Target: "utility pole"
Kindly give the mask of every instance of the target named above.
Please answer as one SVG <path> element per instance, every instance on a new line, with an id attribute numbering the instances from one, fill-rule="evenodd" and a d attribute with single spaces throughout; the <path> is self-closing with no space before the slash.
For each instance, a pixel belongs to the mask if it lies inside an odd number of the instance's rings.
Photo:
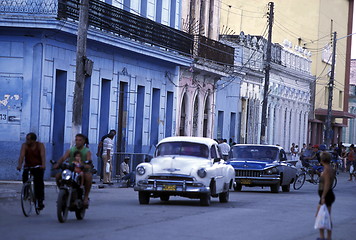
<path id="1" fill-rule="evenodd" d="M 75 84 L 74 93 L 73 105 L 72 122 L 72 140 L 74 140 L 74 136 L 78 133 L 81 133 L 82 127 L 82 118 L 84 91 L 85 74 L 86 74 L 85 68 L 86 56 L 87 36 L 87 32 L 89 23 L 88 18 L 89 20 L 89 0 L 81 0 L 79 10 L 79 18 L 77 38 L 76 66 Z"/>
<path id="2" fill-rule="evenodd" d="M 336 32 L 334 32 L 333 35 L 333 44 L 332 59 L 331 68 L 330 77 L 328 85 L 328 103 L 327 116 L 325 130 L 325 142 L 328 148 L 331 144 L 332 130 L 331 126 L 332 112 L 333 91 L 334 81 L 335 61 L 336 53 Z"/>
<path id="3" fill-rule="evenodd" d="M 272 30 L 274 15 L 274 3 L 269 1 L 269 5 L 268 24 L 269 22 L 268 38 L 266 55 L 265 70 L 265 74 L 264 91 L 263 96 L 262 111 L 261 132 L 260 140 L 261 144 L 266 144 L 266 137 L 267 117 L 267 106 L 268 100 L 269 80 L 269 76 L 271 57 L 272 34 Z"/>

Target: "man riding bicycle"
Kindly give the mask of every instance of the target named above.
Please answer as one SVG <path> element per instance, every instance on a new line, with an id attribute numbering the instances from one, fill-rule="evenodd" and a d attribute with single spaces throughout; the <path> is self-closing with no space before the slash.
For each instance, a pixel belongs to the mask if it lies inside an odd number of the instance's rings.
<path id="1" fill-rule="evenodd" d="M 83 171 L 84 181 L 85 194 L 84 197 L 84 204 L 87 208 L 88 207 L 89 201 L 89 194 L 92 184 L 92 171 L 91 173 L 92 167 L 91 160 L 92 156 L 90 150 L 85 146 L 86 136 L 82 134 L 77 134 L 75 138 L 75 146 L 74 146 L 68 150 L 66 152 L 58 161 L 53 167 L 55 168 L 59 168 L 60 164 L 61 164 L 66 160 L 68 159 L 70 165 L 74 160 L 74 155 L 78 150 L 81 154 L 82 158 L 82 162 L 85 163 Z M 56 174 L 56 180 L 58 187 L 60 182 L 61 177 L 61 173 Z"/>
<path id="2" fill-rule="evenodd" d="M 24 161 L 24 169 L 22 179 L 24 184 L 28 179 L 28 173 L 31 167 L 31 173 L 34 179 L 34 186 L 35 196 L 38 202 L 38 209 L 41 210 L 44 208 L 44 180 L 43 180 L 45 168 L 46 159 L 45 154 L 45 148 L 43 143 L 37 141 L 37 134 L 31 132 L 26 135 L 26 142 L 22 144 L 22 145 L 18 162 L 17 170 L 21 170 Z"/>
<path id="3" fill-rule="evenodd" d="M 323 166 L 320 165 L 320 153 L 327 150 L 327 148 L 325 144 L 321 144 L 320 146 L 318 145 L 313 145 L 313 152 L 312 156 L 304 158 L 303 166 L 304 166 L 310 169 L 311 173 L 311 177 L 310 182 L 314 182 L 314 175 L 316 174 L 320 176 L 320 174 L 323 170 Z M 314 165 L 310 165 L 309 159 L 310 160 L 317 160 L 318 162 L 318 163 Z"/>

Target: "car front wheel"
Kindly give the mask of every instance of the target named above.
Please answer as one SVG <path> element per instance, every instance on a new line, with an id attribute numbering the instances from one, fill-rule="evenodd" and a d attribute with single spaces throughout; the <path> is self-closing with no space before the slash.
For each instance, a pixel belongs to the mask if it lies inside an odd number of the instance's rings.
<path id="1" fill-rule="evenodd" d="M 279 192 L 280 184 L 281 183 L 276 183 L 278 184 L 272 185 L 270 186 L 272 194 L 273 193 L 278 193 Z"/>
<path id="2" fill-rule="evenodd" d="M 138 195 L 139 199 L 139 203 L 142 204 L 149 204 L 150 197 L 150 193 L 149 192 L 139 191 Z"/>
<path id="3" fill-rule="evenodd" d="M 200 205 L 203 206 L 210 206 L 211 197 L 209 192 L 208 194 L 201 194 L 200 199 Z"/>
<path id="4" fill-rule="evenodd" d="M 227 203 L 229 200 L 229 190 L 226 192 L 220 193 L 219 196 L 219 201 L 222 203 Z"/>
<path id="5" fill-rule="evenodd" d="M 236 184 L 234 187 L 235 192 L 236 191 L 239 191 L 239 193 L 242 189 L 242 185 L 240 184 Z"/>
<path id="6" fill-rule="evenodd" d="M 282 187 L 282 191 L 285 192 L 290 192 L 290 185 L 289 184 L 287 185 L 283 185 Z"/>

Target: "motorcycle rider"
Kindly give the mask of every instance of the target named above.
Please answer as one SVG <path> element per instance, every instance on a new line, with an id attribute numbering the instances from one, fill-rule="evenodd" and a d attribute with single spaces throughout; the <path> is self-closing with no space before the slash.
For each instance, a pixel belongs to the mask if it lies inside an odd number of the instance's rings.
<path id="1" fill-rule="evenodd" d="M 84 164 L 83 174 L 84 178 L 84 186 L 85 190 L 84 199 L 84 206 L 88 208 L 89 202 L 89 194 L 92 184 L 92 172 L 91 174 L 92 167 L 91 163 L 92 155 L 89 149 L 85 146 L 86 136 L 82 134 L 77 134 L 75 137 L 75 145 L 68 150 L 66 152 L 58 161 L 54 166 L 55 169 L 59 168 L 60 164 L 61 164 L 67 159 L 69 159 L 69 164 L 73 163 L 75 157 L 74 156 L 77 151 L 81 152 L 82 161 Z M 61 173 L 56 174 L 56 180 L 58 187 L 60 182 L 61 177 Z"/>

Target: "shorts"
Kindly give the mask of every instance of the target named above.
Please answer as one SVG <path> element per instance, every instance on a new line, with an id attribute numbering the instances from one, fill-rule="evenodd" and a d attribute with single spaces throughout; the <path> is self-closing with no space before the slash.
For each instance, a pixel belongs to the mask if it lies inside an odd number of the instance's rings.
<path id="1" fill-rule="evenodd" d="M 332 189 L 330 189 L 326 195 L 325 198 L 325 203 L 327 207 L 331 207 L 331 206 L 335 200 L 335 196 Z M 320 199 L 319 204 L 321 204 L 321 198 L 323 191 L 324 190 L 319 190 L 318 192 Z"/>

